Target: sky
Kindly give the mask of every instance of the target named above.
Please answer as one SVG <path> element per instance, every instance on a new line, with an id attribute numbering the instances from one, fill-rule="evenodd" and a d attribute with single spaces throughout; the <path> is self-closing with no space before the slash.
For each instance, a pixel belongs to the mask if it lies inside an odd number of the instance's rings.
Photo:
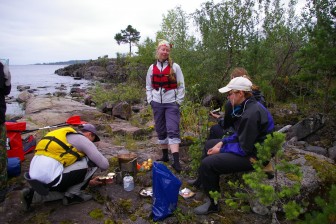
<path id="1" fill-rule="evenodd" d="M 114 38 L 115 34 L 119 33 L 129 25 L 136 29 L 140 32 L 140 44 L 148 37 L 155 41 L 156 32 L 160 30 L 162 22 L 163 15 L 167 15 L 167 11 L 181 5 L 182 10 L 189 14 L 195 12 L 206 0 L 130 0 L 0 0 L 0 58 L 9 59 L 10 65 L 19 65 L 77 60 L 95 59 L 107 55 L 111 58 L 115 58 L 117 53 L 125 54 L 129 52 L 129 45 L 125 44 L 118 45 Z M 213 0 L 214 3 L 218 3 L 222 0 Z"/>
<path id="2" fill-rule="evenodd" d="M 169 10 L 179 6 L 187 13 L 191 13 L 202 6 L 200 4 L 206 0 L 191 0 L 187 1 L 173 0 L 120 0 L 12 0 L 0 0 L 0 58 L 8 58 L 11 65 L 18 65 L 75 60 L 96 59 L 102 56 L 116 57 L 116 53 L 128 53 L 129 49 L 129 45 L 125 44 L 118 45 L 114 39 L 115 34 L 119 33 L 129 25 L 138 30 L 141 36 L 140 43 L 148 37 L 154 40 L 157 31 L 159 31 L 162 23 L 163 15 L 166 15 Z M 217 3 L 221 1 L 213 1 Z"/>

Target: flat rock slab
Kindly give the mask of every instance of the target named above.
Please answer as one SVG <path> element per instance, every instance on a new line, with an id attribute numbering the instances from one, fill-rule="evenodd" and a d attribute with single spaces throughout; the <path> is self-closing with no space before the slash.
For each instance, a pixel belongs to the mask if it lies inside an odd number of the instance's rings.
<path id="1" fill-rule="evenodd" d="M 136 127 L 131 125 L 130 123 L 124 120 L 120 119 L 116 118 L 113 123 L 110 124 L 111 129 L 113 134 L 128 135 L 130 135 L 134 137 L 138 137 L 146 135 L 150 132 L 149 131 L 145 129 Z"/>
<path id="2" fill-rule="evenodd" d="M 35 124 L 40 125 L 52 125 L 62 123 L 66 121 L 70 117 L 74 115 L 81 115 L 81 119 L 84 120 L 90 121 L 92 117 L 99 116 L 103 116 L 103 114 L 93 107 L 87 106 L 79 102 L 75 101 L 70 98 L 62 97 L 63 98 L 44 96 L 39 96 L 37 97 L 33 97 L 28 99 L 26 103 L 26 120 L 31 121 Z"/>

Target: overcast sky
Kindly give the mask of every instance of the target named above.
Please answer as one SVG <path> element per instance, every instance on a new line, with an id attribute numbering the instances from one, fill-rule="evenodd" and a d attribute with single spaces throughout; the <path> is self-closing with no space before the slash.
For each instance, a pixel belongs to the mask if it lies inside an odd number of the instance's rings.
<path id="1" fill-rule="evenodd" d="M 71 60 L 96 59 L 100 56 L 109 55 L 109 57 L 116 57 L 116 53 L 127 53 L 130 47 L 126 44 L 117 45 L 114 36 L 129 25 L 131 25 L 140 32 L 141 37 L 140 42 L 143 42 L 146 36 L 154 40 L 156 33 L 160 29 L 163 16 L 169 10 L 179 6 L 187 13 L 195 12 L 205 0 L 102 0 L 0 0 L 0 58 L 9 58 L 10 64 L 15 65 L 66 61 Z M 216 4 L 221 0 L 213 0 Z"/>
<path id="2" fill-rule="evenodd" d="M 160 28 L 162 22 L 163 14 L 167 14 L 168 10 L 180 5 L 185 12 L 190 13 L 194 12 L 206 0 L 154 0 L 68 0 L 0 0 L 0 58 L 9 58 L 12 65 L 64 61 L 76 59 L 96 59 L 100 56 L 109 55 L 109 57 L 116 57 L 116 53 L 127 53 L 129 49 L 128 45 L 122 44 L 119 46 L 114 39 L 115 34 L 131 25 L 140 32 L 141 38 L 140 43 L 147 37 L 154 39 L 156 33 Z M 216 3 L 220 1 L 213 1 Z"/>

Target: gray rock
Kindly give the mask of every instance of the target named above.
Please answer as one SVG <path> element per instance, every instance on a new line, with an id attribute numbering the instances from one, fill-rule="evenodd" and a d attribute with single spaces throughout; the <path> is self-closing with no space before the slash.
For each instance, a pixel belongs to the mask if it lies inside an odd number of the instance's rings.
<path id="1" fill-rule="evenodd" d="M 108 74 L 108 73 L 104 67 L 100 66 L 89 66 L 83 73 L 83 77 L 86 79 L 93 79 L 98 80 L 102 78 L 107 76 Z"/>
<path id="2" fill-rule="evenodd" d="M 307 147 L 309 144 L 305 141 L 298 141 L 297 140 L 296 145 L 302 147 Z"/>
<path id="3" fill-rule="evenodd" d="M 322 147 L 309 145 L 310 146 L 308 146 L 305 148 L 303 149 L 306 151 L 313 152 L 327 157 L 328 156 L 328 152 L 327 149 L 326 149 Z"/>
<path id="4" fill-rule="evenodd" d="M 250 205 L 250 206 L 253 212 L 260 215 L 265 215 L 269 214 L 270 211 L 269 210 L 267 207 L 268 206 L 263 205 L 256 199 L 252 199 L 249 201 Z"/>
<path id="5" fill-rule="evenodd" d="M 211 94 L 209 94 L 205 96 L 202 101 L 202 105 L 207 107 L 211 107 L 209 106 L 216 107 L 213 109 L 216 109 L 222 105 L 222 103 L 220 103 L 224 100 L 218 98 L 218 97 Z"/>
<path id="6" fill-rule="evenodd" d="M 17 87 L 17 91 L 18 90 L 21 92 L 25 90 L 30 89 L 30 86 L 18 85 Z"/>
<path id="7" fill-rule="evenodd" d="M 293 126 L 291 125 L 287 125 L 278 130 L 278 132 L 285 133 Z"/>
<path id="8" fill-rule="evenodd" d="M 113 107 L 112 111 L 112 115 L 119 118 L 127 120 L 131 117 L 132 112 L 131 107 L 127 102 L 119 102 Z"/>
<path id="9" fill-rule="evenodd" d="M 24 91 L 20 93 L 17 98 L 17 102 L 21 103 L 25 102 L 32 97 L 33 97 L 33 95 L 27 91 Z"/>
<path id="10" fill-rule="evenodd" d="M 336 146 L 334 146 L 328 149 L 328 157 L 331 159 L 336 160 Z"/>
<path id="11" fill-rule="evenodd" d="M 111 102 L 104 102 L 101 108 L 101 110 L 102 112 L 107 114 L 112 115 L 112 110 L 114 106 L 115 105 Z"/>
<path id="12" fill-rule="evenodd" d="M 58 91 L 57 91 L 53 93 L 54 96 L 59 97 L 64 97 L 68 94 L 66 92 Z"/>
<path id="13" fill-rule="evenodd" d="M 287 139 L 290 139 L 294 137 L 297 137 L 298 140 L 301 140 L 306 137 L 320 129 L 324 125 L 325 121 L 325 117 L 321 114 L 316 114 L 312 116 L 304 119 L 293 126 L 288 130 Z"/>
<path id="14" fill-rule="evenodd" d="M 132 106 L 131 108 L 134 113 L 139 113 L 141 109 L 139 106 Z"/>
<path id="15" fill-rule="evenodd" d="M 82 114 L 81 119 L 85 121 L 91 121 L 93 116 L 101 116 L 102 114 L 95 108 L 87 106 L 79 102 L 72 100 L 72 98 L 62 97 L 62 98 L 51 96 L 39 96 L 35 97 L 31 96 L 26 102 L 26 114 L 30 114 L 27 123 L 27 129 L 36 128 L 36 125 L 41 126 L 47 126 L 56 124 L 63 123 L 70 117 L 77 114 Z M 31 128 L 32 123 L 28 121 L 30 120 L 35 122 Z"/>
<path id="16" fill-rule="evenodd" d="M 115 121 L 114 122 L 110 124 L 111 129 L 113 134 L 123 135 L 127 135 L 135 137 L 144 136 L 148 135 L 148 131 L 142 128 L 140 128 L 133 126 L 128 122 L 120 119 L 115 119 Z"/>

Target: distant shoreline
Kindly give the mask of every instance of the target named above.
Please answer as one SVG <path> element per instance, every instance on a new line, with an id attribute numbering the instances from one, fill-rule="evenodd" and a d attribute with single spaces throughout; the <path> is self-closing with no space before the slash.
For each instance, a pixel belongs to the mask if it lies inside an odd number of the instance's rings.
<path id="1" fill-rule="evenodd" d="M 84 63 L 86 63 L 91 60 L 69 60 L 71 61 L 57 62 L 41 63 L 36 63 L 32 65 L 70 65 Z"/>

